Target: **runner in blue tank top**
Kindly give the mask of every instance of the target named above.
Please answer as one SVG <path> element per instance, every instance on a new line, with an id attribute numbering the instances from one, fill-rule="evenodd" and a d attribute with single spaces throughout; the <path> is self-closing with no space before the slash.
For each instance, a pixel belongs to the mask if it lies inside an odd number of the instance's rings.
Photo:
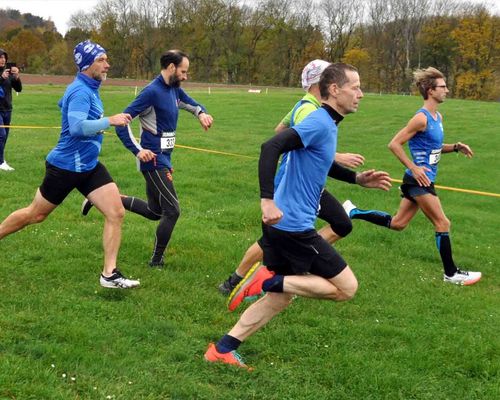
<path id="1" fill-rule="evenodd" d="M 139 281 L 127 279 L 116 267 L 121 238 L 121 226 L 124 214 L 118 189 L 105 167 L 98 160 L 103 137 L 103 130 L 111 126 L 126 126 L 131 120 L 131 116 L 125 112 L 104 118 L 103 106 L 98 90 L 110 67 L 105 49 L 96 43 L 87 40 L 76 45 L 74 49 L 74 59 L 79 71 L 73 83 L 69 85 L 62 99 L 59 103 L 62 113 L 62 129 L 60 138 L 56 146 L 47 156 L 45 177 L 32 202 L 28 207 L 13 212 L 0 225 L 0 239 L 23 228 L 28 225 L 41 222 L 75 189 L 91 200 L 105 217 L 103 237 L 104 257 L 104 265 L 100 280 L 101 286 L 108 288 L 131 288 L 139 285 Z"/>
<path id="2" fill-rule="evenodd" d="M 444 274 L 443 281 L 460 285 L 471 285 L 481 280 L 481 273 L 461 270 L 455 265 L 452 255 L 451 240 L 449 235 L 450 223 L 444 212 L 434 187 L 439 162 L 442 153 L 461 152 L 467 157 L 472 157 L 473 153 L 469 146 L 460 142 L 453 144 L 444 144 L 442 118 L 437 108 L 445 99 L 448 92 L 443 73 L 434 68 L 430 67 L 424 70 L 417 70 L 414 75 L 417 87 L 424 99 L 424 105 L 401 131 L 397 133 L 388 146 L 399 160 L 407 167 L 401 184 L 402 198 L 398 212 L 393 216 L 377 210 L 362 210 L 358 208 L 348 200 L 346 208 L 352 219 L 360 219 L 395 230 L 400 231 L 407 227 L 419 208 L 434 225 L 436 245 L 443 264 Z M 406 155 L 403 147 L 408 142 L 412 159 Z"/>

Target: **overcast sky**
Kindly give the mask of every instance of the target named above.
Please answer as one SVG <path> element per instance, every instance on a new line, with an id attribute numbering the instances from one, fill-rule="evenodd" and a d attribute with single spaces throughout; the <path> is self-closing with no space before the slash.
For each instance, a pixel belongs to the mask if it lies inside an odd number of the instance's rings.
<path id="1" fill-rule="evenodd" d="M 55 24 L 58 31 L 64 35 L 68 29 L 66 25 L 71 15 L 80 10 L 88 11 L 97 4 L 101 0 L 0 0 L 0 8 L 4 9 L 9 8 L 18 10 L 22 13 L 28 13 L 48 19 L 52 20 Z M 491 7 L 492 12 L 500 13 L 500 0 L 468 0 L 479 3 L 489 3 Z"/>

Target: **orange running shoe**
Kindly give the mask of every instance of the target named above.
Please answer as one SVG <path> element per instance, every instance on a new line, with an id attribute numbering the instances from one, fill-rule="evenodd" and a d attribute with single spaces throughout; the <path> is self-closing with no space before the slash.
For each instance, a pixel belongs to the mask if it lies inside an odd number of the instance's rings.
<path id="1" fill-rule="evenodd" d="M 243 300 L 253 300 L 259 297 L 263 294 L 262 287 L 263 281 L 267 280 L 275 275 L 274 272 L 269 271 L 265 266 L 258 262 L 252 266 L 252 267 L 231 293 L 227 301 L 227 308 L 232 312 L 240 305 Z"/>
<path id="2" fill-rule="evenodd" d="M 205 360 L 209 362 L 218 362 L 233 365 L 250 370 L 253 368 L 248 367 L 243 361 L 240 355 L 234 350 L 228 353 L 222 353 L 218 352 L 216 347 L 214 343 L 210 343 L 206 352 L 204 356 Z"/>

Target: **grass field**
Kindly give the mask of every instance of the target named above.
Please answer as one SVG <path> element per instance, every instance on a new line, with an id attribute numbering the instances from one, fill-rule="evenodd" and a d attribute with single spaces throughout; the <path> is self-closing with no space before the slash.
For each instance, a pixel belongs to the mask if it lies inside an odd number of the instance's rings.
<path id="1" fill-rule="evenodd" d="M 0 242 L 0 399 L 324 399 L 347 400 L 370 399 L 500 399 L 500 303 L 499 254 L 500 198 L 445 191 L 438 192 L 451 223 L 455 261 L 465 269 L 483 271 L 483 279 L 473 287 L 458 287 L 442 283 L 442 266 L 435 246 L 432 225 L 419 214 L 406 231 L 397 233 L 355 220 L 352 234 L 336 246 L 358 276 L 360 287 L 356 298 L 346 304 L 297 298 L 291 307 L 242 345 L 239 351 L 256 370 L 251 373 L 226 366 L 207 364 L 202 357 L 208 343 L 222 336 L 236 321 L 240 312 L 229 314 L 216 286 L 233 270 L 249 244 L 260 236 L 260 218 L 257 166 L 260 144 L 270 136 L 275 125 L 301 95 L 300 90 L 270 90 L 268 94 L 251 94 L 241 91 L 190 92 L 215 115 L 215 126 L 206 134 L 189 114 L 182 114 L 176 144 L 246 156 L 223 155 L 179 147 L 174 151 L 175 181 L 182 212 L 169 247 L 165 270 L 150 270 L 147 266 L 156 224 L 129 213 L 125 218 L 119 266 L 128 275 L 142 279 L 140 290 L 114 291 L 100 288 L 102 217 L 94 210 L 85 218 L 79 214 L 82 197 L 75 191 L 43 224 L 30 227 Z M 455 100 L 442 104 L 447 142 L 464 141 L 472 146 L 476 156 L 470 160 L 453 153 L 442 156 L 437 184 L 500 193 L 500 145 L 498 104 Z M 339 150 L 365 154 L 367 168 L 385 169 L 399 180 L 404 169 L 385 146 L 422 103 L 418 97 L 366 95 L 357 114 L 348 116 L 340 127 Z M 0 174 L 0 219 L 30 202 L 44 174 L 44 158 L 57 141 L 58 129 L 12 129 L 5 156 L 16 172 Z M 15 100 L 14 125 L 59 126 L 60 116 L 56 104 L 64 88 L 29 86 Z M 134 158 L 111 132 L 106 136 L 101 157 L 124 194 L 145 197 L 143 177 L 136 171 Z M 347 198 L 362 207 L 396 211 L 399 201 L 397 185 L 388 193 L 330 181 L 327 186 L 342 201 Z M 103 87 L 102 94 L 107 114 L 119 112 L 133 99 L 133 89 Z"/>

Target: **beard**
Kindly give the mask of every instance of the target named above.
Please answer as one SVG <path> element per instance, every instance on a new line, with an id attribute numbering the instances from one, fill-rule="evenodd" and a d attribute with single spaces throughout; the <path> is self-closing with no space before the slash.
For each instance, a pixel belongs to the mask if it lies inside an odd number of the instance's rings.
<path id="1" fill-rule="evenodd" d="M 169 83 L 168 81 L 169 86 L 177 88 L 180 87 L 181 83 L 180 79 L 174 74 L 175 75 L 170 76 L 169 79 Z"/>

